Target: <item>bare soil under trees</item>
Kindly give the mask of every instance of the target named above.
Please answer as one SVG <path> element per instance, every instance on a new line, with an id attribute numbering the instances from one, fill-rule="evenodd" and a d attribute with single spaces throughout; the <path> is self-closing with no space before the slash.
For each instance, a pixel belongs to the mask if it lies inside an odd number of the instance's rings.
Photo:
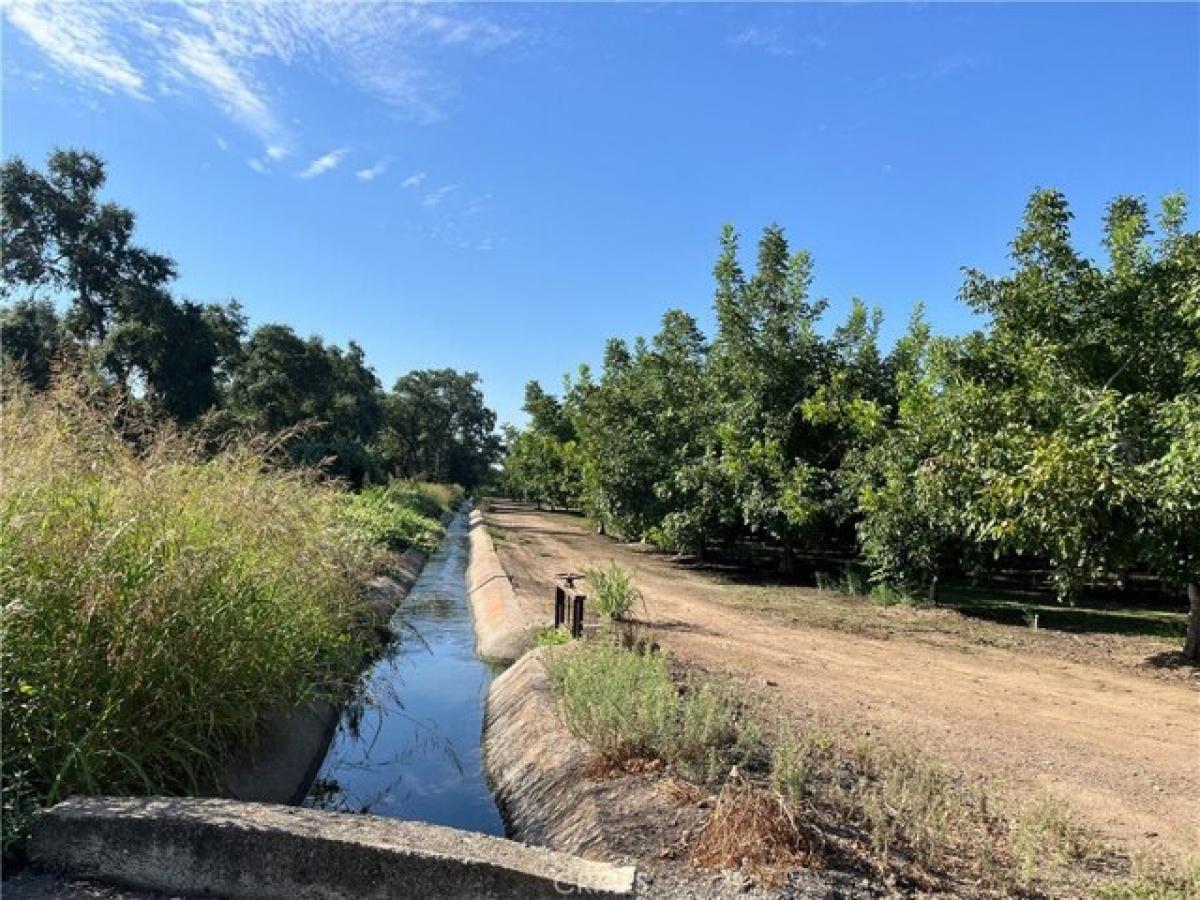
<path id="1" fill-rule="evenodd" d="M 595 534 L 582 518 L 499 503 L 486 515 L 502 560 L 515 585 L 524 616 L 530 624 L 550 623 L 554 574 L 617 562 L 631 571 L 647 602 L 635 615 L 679 662 L 737 678 L 788 719 L 820 722 L 914 745 L 951 764 L 992 779 L 996 789 L 1015 801 L 1047 791 L 1067 803 L 1111 842 L 1132 853 L 1147 850 L 1198 851 L 1200 842 L 1200 680 L 1195 669 L 1161 671 L 1146 661 L 1177 647 L 1156 638 L 1057 634 L 971 620 L 946 609 L 883 608 L 801 587 L 755 588 L 680 564 L 669 555 Z M 818 611 L 832 603 L 848 604 L 855 616 L 806 616 L 806 605 Z"/>

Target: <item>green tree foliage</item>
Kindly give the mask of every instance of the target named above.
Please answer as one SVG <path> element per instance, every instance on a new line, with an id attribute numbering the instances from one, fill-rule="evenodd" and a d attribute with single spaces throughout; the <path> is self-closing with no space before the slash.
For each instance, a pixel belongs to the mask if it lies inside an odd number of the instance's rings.
<path id="1" fill-rule="evenodd" d="M 367 446 L 381 426 L 383 401 L 377 377 L 367 365 L 361 348 L 352 341 L 346 352 L 315 337 L 301 339 L 286 325 L 266 325 L 257 329 L 247 342 L 229 388 L 229 408 L 238 423 L 252 430 L 270 434 L 295 431 L 288 447 L 297 460 L 310 464 L 325 462 L 328 470 L 358 484 L 369 478 L 380 479 L 381 473 Z"/>
<path id="2" fill-rule="evenodd" d="M 504 477 L 506 490 L 519 497 L 560 507 L 579 504 L 582 487 L 582 474 L 575 465 L 578 455 L 575 431 L 561 402 L 543 389 L 538 382 L 532 381 L 526 384 L 524 410 L 530 417 L 529 427 L 520 433 L 510 427 L 506 436 L 505 468 Z"/>
<path id="3" fill-rule="evenodd" d="M 1189 594 L 1194 612 L 1185 652 L 1195 659 L 1200 633 L 1200 246 L 1200 234 L 1186 231 L 1186 203 L 1177 195 L 1164 200 L 1155 230 L 1143 199 L 1122 196 L 1109 205 L 1104 232 L 1107 265 L 1085 258 L 1073 248 L 1067 200 L 1055 190 L 1035 192 L 1012 248 L 1013 271 L 998 277 L 967 269 L 961 298 L 989 321 L 985 328 L 957 338 L 935 338 L 918 307 L 906 334 L 885 354 L 879 346 L 880 314 L 855 299 L 848 320 L 829 331 L 824 326 L 825 301 L 810 298 L 811 258 L 791 249 L 778 226 L 763 231 L 753 273 L 743 270 L 736 231 L 726 227 L 714 273 L 717 332 L 710 345 L 685 313 L 671 312 L 653 341 L 610 341 L 601 378 L 570 383 L 562 403 L 536 390 L 528 429 L 512 437 L 507 467 L 517 482 L 530 471 L 624 535 L 697 552 L 719 542 L 750 538 L 776 546 L 786 567 L 793 549 L 827 549 L 854 541 L 879 582 L 919 584 L 948 569 L 978 573 L 1020 557 L 1048 570 L 1053 587 L 1067 600 L 1089 585 L 1118 583 L 1129 570 L 1149 571 Z M 560 410 L 571 423 L 567 432 L 545 410 Z"/>
<path id="4" fill-rule="evenodd" d="M 4 294 L 17 300 L 4 314 L 5 356 L 16 361 L 35 387 L 46 388 L 54 357 L 62 352 L 66 338 L 107 377 L 182 421 L 191 421 L 215 403 L 219 392 L 218 373 L 229 344 L 220 328 L 237 317 L 236 310 L 174 301 L 165 288 L 175 276 L 174 261 L 133 243 L 135 216 L 130 209 L 98 199 L 106 178 L 104 163 L 93 153 L 60 150 L 50 155 L 45 173 L 28 168 L 19 158 L 8 161 L 0 171 L 2 183 Z M 53 300 L 65 301 L 65 312 L 60 322 Z"/>
<path id="5" fill-rule="evenodd" d="M 11 306 L 0 310 L 0 348 L 5 365 L 12 366 L 15 362 L 15 368 L 36 390 L 44 390 L 49 386 L 54 364 L 59 355 L 62 342 L 62 326 L 52 303 L 48 300 L 25 298 L 17 301 Z"/>
<path id="6" fill-rule="evenodd" d="M 9 305 L 0 310 L 0 346 L 4 371 L 18 373 L 38 391 L 49 388 L 57 362 L 68 357 L 71 365 L 125 393 L 126 399 L 186 424 L 208 414 L 208 429 L 219 437 L 228 430 L 287 435 L 286 447 L 297 462 L 323 465 L 324 470 L 357 484 L 394 475 L 425 477 L 472 486 L 487 478 L 499 453 L 494 414 L 484 405 L 477 374 L 443 370 L 411 373 L 399 380 L 393 393 L 384 393 L 360 346 L 351 341 L 345 350 L 314 337 L 301 338 L 285 325 L 266 324 L 247 337 L 247 320 L 238 303 L 206 304 L 173 298 L 168 289 L 175 276 L 175 262 L 134 242 L 135 215 L 131 210 L 100 198 L 106 179 L 104 162 L 93 153 L 67 150 L 52 153 L 43 172 L 14 157 L 1 168 L 3 296 Z"/>
<path id="7" fill-rule="evenodd" d="M 472 372 L 460 373 L 451 369 L 413 371 L 399 379 L 384 403 L 384 424 L 381 436 L 383 458 L 391 473 L 402 477 L 474 485 L 486 481 L 500 452 L 500 443 L 495 433 L 495 413 L 484 404 L 478 373 Z"/>
<path id="8" fill-rule="evenodd" d="M 129 289 L 162 289 L 175 275 L 174 262 L 165 256 L 137 246 L 132 241 L 135 217 L 132 211 L 116 204 L 99 202 L 98 195 L 106 180 L 105 165 L 99 157 L 89 152 L 56 151 L 50 155 L 45 174 L 29 168 L 18 157 L 3 165 L 0 192 L 3 208 L 3 270 L 6 291 L 27 289 L 32 297 L 39 291 L 68 297 L 70 305 L 66 321 L 71 331 L 80 339 L 98 342 L 104 339 Z"/>

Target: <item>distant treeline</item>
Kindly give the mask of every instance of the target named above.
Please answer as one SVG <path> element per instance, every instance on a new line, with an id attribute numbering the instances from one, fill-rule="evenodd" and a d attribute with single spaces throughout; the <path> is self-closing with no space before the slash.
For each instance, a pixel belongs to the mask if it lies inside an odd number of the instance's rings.
<path id="1" fill-rule="evenodd" d="M 1033 194 L 1011 250 L 1014 268 L 1002 278 L 967 269 L 960 299 L 988 319 L 988 326 L 961 337 L 935 337 L 918 306 L 905 335 L 888 351 L 879 345 L 881 313 L 856 299 L 847 321 L 831 330 L 820 328 L 828 303 L 810 296 L 811 258 L 791 251 L 780 227 L 763 231 L 754 273 L 743 271 L 737 233 L 727 226 L 715 268 L 717 333 L 709 339 L 686 312 L 669 310 L 653 339 L 609 340 L 599 377 L 583 365 L 558 398 L 531 382 L 526 390 L 527 429 L 509 434 L 505 476 L 510 493 L 580 508 L 616 534 L 698 554 L 752 540 L 775 547 L 786 569 L 798 552 L 847 547 L 869 565 L 877 582 L 915 589 L 947 570 L 978 575 L 1021 559 L 1045 568 L 1063 598 L 1099 582 L 1118 583 L 1130 570 L 1150 571 L 1191 596 L 1193 613 L 1186 653 L 1196 656 L 1200 585 L 1200 234 L 1185 230 L 1186 200 L 1178 195 L 1165 198 L 1154 230 L 1145 201 L 1125 196 L 1110 203 L 1104 225 L 1107 266 L 1082 257 L 1071 244 L 1069 207 L 1061 193 L 1043 189 Z"/>
<path id="2" fill-rule="evenodd" d="M 32 169 L 16 157 L 2 167 L 4 309 L 0 309 L 0 337 L 6 378 L 15 372 L 41 390 L 49 385 L 56 365 L 71 366 L 184 425 L 196 423 L 214 437 L 235 432 L 282 435 L 287 452 L 300 463 L 325 463 L 326 470 L 355 484 L 397 476 L 473 485 L 486 478 L 500 453 L 493 412 L 484 405 L 477 373 L 447 369 L 410 372 L 386 392 L 355 342 L 344 350 L 317 337 L 302 338 L 286 325 L 266 324 L 250 332 L 239 304 L 198 303 L 173 297 L 168 289 L 177 272 L 172 259 L 134 244 L 134 212 L 98 197 L 106 179 L 104 161 L 90 152 L 58 151 L 50 155 L 45 172 Z"/>

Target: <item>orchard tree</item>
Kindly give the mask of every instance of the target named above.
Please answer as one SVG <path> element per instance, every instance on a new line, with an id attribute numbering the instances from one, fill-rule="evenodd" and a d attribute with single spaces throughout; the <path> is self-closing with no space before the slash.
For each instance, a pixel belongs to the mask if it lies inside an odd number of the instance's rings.
<path id="1" fill-rule="evenodd" d="M 563 403 L 534 380 L 526 383 L 523 410 L 529 417 L 529 425 L 522 431 L 510 430 L 506 440 L 503 482 L 507 491 L 520 498 L 559 507 L 573 506 L 579 502 L 582 485 L 582 477 L 577 465 L 578 455 L 575 442 L 575 430 Z"/>
<path id="2" fill-rule="evenodd" d="M 803 404 L 827 377 L 828 351 L 815 328 L 828 303 L 809 299 L 813 263 L 807 251 L 791 253 L 781 227 L 767 227 L 759 242 L 756 272 L 747 279 L 738 262 L 738 236 L 730 226 L 722 234 L 722 250 L 715 268 L 718 328 L 713 363 L 719 415 L 720 463 L 737 499 L 744 524 L 751 532 L 772 540 L 784 550 L 780 565 L 790 571 L 795 548 L 807 537 L 813 536 L 821 525 L 829 488 L 818 463 L 823 451 L 803 413 Z"/>
<path id="3" fill-rule="evenodd" d="M 1137 566 L 1146 567 L 1190 594 L 1192 613 L 1185 653 L 1195 658 L 1200 562 L 1195 438 L 1200 428 L 1196 358 L 1200 348 L 1194 299 L 1200 279 L 1200 237 L 1184 232 L 1185 211 L 1181 198 L 1167 198 L 1160 220 L 1161 239 L 1154 244 L 1144 201 L 1120 197 L 1110 205 L 1104 230 L 1110 265 L 1106 269 L 1079 255 L 1070 243 L 1070 212 L 1061 193 L 1041 190 L 1032 196 L 1013 248 L 1014 272 L 998 279 L 968 270 L 963 299 L 992 320 L 987 331 L 941 345 L 928 379 L 903 401 L 896 431 L 885 444 L 899 466 L 863 492 L 864 548 L 883 576 L 936 566 L 926 536 L 943 545 L 952 537 L 967 544 L 964 553 L 1019 554 L 1048 563 L 1055 588 L 1064 599 Z M 899 529 L 886 527 L 902 506 Z"/>

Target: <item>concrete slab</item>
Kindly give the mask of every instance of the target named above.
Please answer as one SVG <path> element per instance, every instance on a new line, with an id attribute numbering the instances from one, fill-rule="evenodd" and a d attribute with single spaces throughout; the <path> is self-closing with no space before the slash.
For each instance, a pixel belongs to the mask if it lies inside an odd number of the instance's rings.
<path id="1" fill-rule="evenodd" d="M 31 858 L 40 866 L 82 877 L 162 892 L 270 900 L 366 900 L 401 897 L 438 898 L 557 898 L 564 896 L 633 897 L 635 888 L 635 868 L 610 865 L 493 837 L 436 826 L 357 815 L 215 799 L 144 798 L 74 798 L 42 812 L 35 819 L 30 846 Z"/>

